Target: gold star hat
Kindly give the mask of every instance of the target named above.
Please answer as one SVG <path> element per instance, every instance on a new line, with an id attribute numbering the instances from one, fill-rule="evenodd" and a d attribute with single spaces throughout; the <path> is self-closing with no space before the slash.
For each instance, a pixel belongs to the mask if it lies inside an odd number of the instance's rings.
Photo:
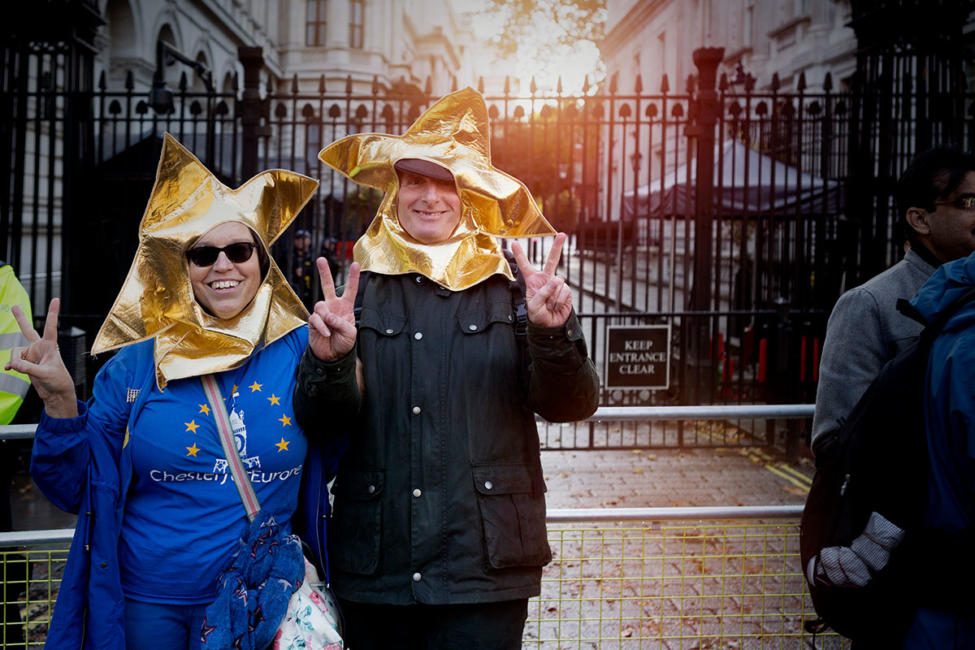
<path id="1" fill-rule="evenodd" d="M 475 90 L 467 88 L 443 97 L 418 118 L 402 136 L 369 133 L 348 136 L 324 148 L 318 157 L 325 163 L 356 183 L 385 191 L 385 196 L 372 223 L 354 247 L 354 256 L 364 270 L 391 275 L 417 272 L 452 290 L 463 290 L 498 272 L 513 277 L 497 241 L 498 237 L 526 237 L 552 235 L 555 231 L 543 216 L 526 186 L 515 178 L 493 167 L 491 160 L 488 112 L 483 97 Z M 462 215 L 456 229 L 443 243 L 422 244 L 409 235 L 396 218 L 396 198 L 399 186 L 395 165 L 404 160 L 438 165 L 451 173 L 461 200 Z"/>
<path id="2" fill-rule="evenodd" d="M 162 389 L 170 380 L 218 372 L 239 366 L 258 345 L 267 345 L 306 323 L 308 314 L 269 254 L 269 268 L 254 298 L 237 316 L 224 320 L 207 313 L 194 298 L 185 251 L 201 236 L 223 222 L 240 222 L 256 232 L 266 249 L 287 229 L 319 184 L 311 178 L 286 170 L 271 170 L 260 173 L 235 190 L 224 185 L 197 159 L 167 132 L 164 141 L 153 190 L 140 225 L 139 246 L 122 289 L 96 337 L 91 354 L 96 354 L 153 337 L 157 385 Z"/>

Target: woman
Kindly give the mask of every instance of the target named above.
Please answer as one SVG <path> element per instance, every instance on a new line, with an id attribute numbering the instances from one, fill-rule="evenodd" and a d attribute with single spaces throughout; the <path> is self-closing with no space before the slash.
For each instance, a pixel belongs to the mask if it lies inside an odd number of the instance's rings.
<path id="1" fill-rule="evenodd" d="M 307 445 L 304 433 L 294 421 L 291 403 L 296 365 L 307 344 L 305 312 L 265 248 L 288 226 L 316 188 L 313 179 L 278 170 L 259 175 L 235 191 L 222 185 L 167 133 L 154 190 L 140 227 L 140 246 L 128 278 L 93 346 L 93 353 L 125 345 L 98 373 L 89 403 L 76 401 L 74 385 L 56 349 L 59 300 L 52 300 L 42 337 L 35 333 L 19 309 L 15 314 L 30 345 L 14 350 L 9 367 L 28 374 L 46 407 L 36 434 L 31 475 L 54 504 L 80 514 L 47 640 L 47 647 L 87 647 L 184 649 L 199 647 L 205 608 L 215 598 L 219 574 L 230 562 L 249 523 L 232 479 L 200 376 L 215 376 L 233 427 L 236 446 L 261 505 L 287 532 L 295 506 Z"/>

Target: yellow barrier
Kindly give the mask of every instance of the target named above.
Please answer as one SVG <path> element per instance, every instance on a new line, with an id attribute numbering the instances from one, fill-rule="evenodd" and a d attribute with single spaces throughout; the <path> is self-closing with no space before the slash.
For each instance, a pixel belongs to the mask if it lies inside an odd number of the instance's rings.
<path id="1" fill-rule="evenodd" d="M 797 520 L 778 520 L 771 522 L 652 522 L 638 525 L 604 524 L 574 524 L 550 526 L 550 541 L 556 558 L 544 571 L 541 597 L 532 600 L 523 645 L 527 648 L 845 648 L 850 643 L 835 634 L 811 636 L 803 630 L 803 620 L 815 617 L 799 566 Z"/>
<path id="2" fill-rule="evenodd" d="M 531 600 L 523 644 L 525 648 L 694 648 L 848 648 L 848 642 L 835 635 L 810 636 L 803 631 L 803 620 L 815 616 L 804 586 L 798 554 L 798 521 L 794 518 L 699 520 L 669 518 L 647 521 L 608 521 L 607 511 L 596 521 L 550 523 L 549 539 L 553 550 L 553 562 L 544 570 L 541 596 Z M 6 594 L 18 594 L 11 602 L 26 622 L 3 621 L 3 648 L 32 648 L 43 642 L 67 553 L 64 547 L 55 549 L 0 550 L 0 563 Z M 14 627 L 27 631 L 28 641 L 14 641 Z"/>
<path id="3" fill-rule="evenodd" d="M 66 547 L 50 549 L 0 550 L 0 575 L 3 579 L 3 591 L 0 595 L 3 604 L 0 608 L 0 647 L 11 649 L 22 648 L 39 648 L 45 639 L 51 612 L 68 552 Z"/>

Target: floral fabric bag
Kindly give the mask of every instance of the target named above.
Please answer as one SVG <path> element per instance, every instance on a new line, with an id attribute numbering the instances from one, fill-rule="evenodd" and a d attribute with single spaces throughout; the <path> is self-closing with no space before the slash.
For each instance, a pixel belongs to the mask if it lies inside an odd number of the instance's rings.
<path id="1" fill-rule="evenodd" d="M 236 647 L 262 650 L 268 646 L 276 650 L 342 650 L 341 619 L 335 599 L 327 587 L 321 583 L 315 568 L 302 553 L 300 541 L 296 535 L 284 535 L 270 514 L 262 512 L 255 492 L 244 470 L 234 443 L 232 429 L 218 385 L 211 374 L 200 378 L 213 411 L 226 458 L 251 524 L 232 563 L 221 577 L 218 597 L 207 609 L 201 633 L 202 647 Z M 290 593 L 281 618 L 283 600 Z M 280 621 L 276 629 L 269 624 L 276 620 Z"/>

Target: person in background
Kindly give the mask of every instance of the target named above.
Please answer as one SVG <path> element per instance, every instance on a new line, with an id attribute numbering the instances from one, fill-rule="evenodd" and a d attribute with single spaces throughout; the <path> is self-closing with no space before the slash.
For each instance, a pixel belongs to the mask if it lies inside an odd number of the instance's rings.
<path id="1" fill-rule="evenodd" d="M 268 253 L 268 247 L 292 221 L 318 185 L 313 179 L 282 170 L 263 172 L 237 190 L 228 189 L 170 135 L 166 134 L 153 192 L 140 226 L 140 242 L 130 273 L 94 343 L 93 354 L 121 348 L 98 372 L 90 401 L 80 402 L 57 347 L 58 299 L 52 301 L 42 335 L 37 333 L 19 307 L 13 310 L 29 345 L 15 349 L 6 367 L 29 375 L 44 405 L 34 444 L 31 472 L 35 482 L 55 505 L 79 516 L 47 637 L 47 648 L 112 648 L 183 650 L 200 647 L 205 608 L 216 598 L 219 574 L 230 563 L 249 524 L 218 435 L 214 409 L 201 380 L 212 375 L 226 404 L 236 445 L 262 507 L 287 531 L 296 505 L 307 440 L 291 409 L 296 365 L 307 344 L 306 312 Z"/>
<path id="2" fill-rule="evenodd" d="M 975 156 L 951 148 L 937 148 L 918 155 L 899 179 L 896 190 L 896 205 L 904 220 L 908 244 L 904 257 L 895 265 L 861 285 L 843 294 L 835 305 L 828 321 L 821 361 L 812 430 L 812 449 L 816 454 L 826 445 L 886 363 L 919 337 L 922 327 L 921 323 L 898 312 L 896 306 L 898 299 L 910 300 L 940 264 L 967 256 L 975 249 Z"/>
<path id="3" fill-rule="evenodd" d="M 314 303 L 313 297 L 314 293 L 313 281 L 314 273 L 314 261 L 311 251 L 311 236 L 308 230 L 298 229 L 294 237 L 294 253 L 292 287 L 306 309 L 310 310 Z"/>
<path id="4" fill-rule="evenodd" d="M 496 238 L 554 234 L 524 185 L 490 165 L 488 112 L 481 94 L 468 88 L 437 101 L 402 137 L 368 133 L 344 138 L 321 151 L 321 160 L 356 182 L 385 190 L 387 194 L 366 234 L 357 242 L 345 292 L 338 297 L 326 259 L 317 259 L 324 295 L 309 319 L 309 347 L 301 361 L 295 395 L 296 416 L 305 428 L 338 422 L 347 423 L 349 450 L 341 461 L 334 487 L 334 517 L 328 528 L 332 584 L 342 604 L 346 640 L 350 648 L 521 648 L 529 597 L 539 594 L 542 567 L 552 559 L 545 526 L 545 499 L 535 412 L 552 422 L 586 419 L 598 407 L 598 381 L 566 283 L 555 274 L 565 235 L 557 235 L 541 271 L 530 265 L 519 244 L 511 244 L 518 265 L 509 264 Z M 362 310 L 356 327 L 357 301 Z"/>
<path id="5" fill-rule="evenodd" d="M 5 262 L 0 262 L 0 367 L 6 364 L 14 347 L 24 345 L 26 341 L 12 312 L 12 307 L 17 306 L 30 321 L 32 312 L 28 294 L 18 279 L 12 267 Z M 3 562 L 4 588 L 4 606 L 0 615 L 0 645 L 23 642 L 24 636 L 18 602 L 25 589 L 27 574 L 25 557 L 8 554 Z M 10 424 L 16 415 L 28 392 L 30 385 L 29 377 L 17 371 L 4 369 L 0 373 L 0 425 Z M 13 474 L 16 470 L 18 454 L 13 444 L 0 440 L 0 532 L 13 530 L 10 493 Z"/>

